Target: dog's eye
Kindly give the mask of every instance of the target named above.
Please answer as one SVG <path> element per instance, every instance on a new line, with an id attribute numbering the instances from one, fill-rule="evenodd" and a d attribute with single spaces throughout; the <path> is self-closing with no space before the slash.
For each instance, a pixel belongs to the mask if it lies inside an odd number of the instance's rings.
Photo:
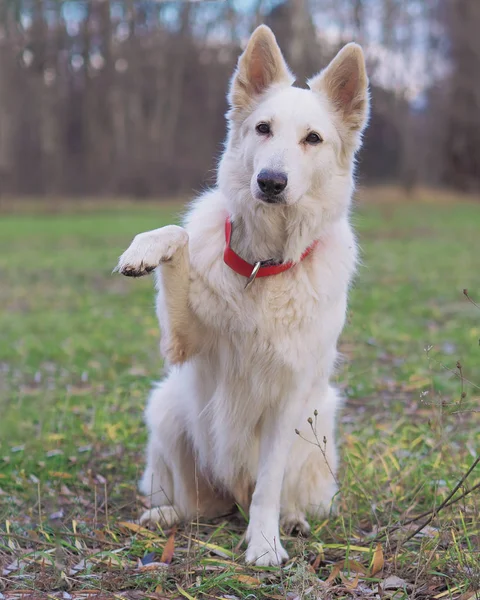
<path id="1" fill-rule="evenodd" d="M 310 132 L 305 139 L 307 143 L 312 145 L 316 145 L 322 142 L 323 140 L 320 135 L 314 132 Z"/>
<path id="2" fill-rule="evenodd" d="M 269 123 L 261 122 L 256 127 L 257 134 L 258 133 L 262 135 L 266 135 L 270 134 L 271 131 Z"/>

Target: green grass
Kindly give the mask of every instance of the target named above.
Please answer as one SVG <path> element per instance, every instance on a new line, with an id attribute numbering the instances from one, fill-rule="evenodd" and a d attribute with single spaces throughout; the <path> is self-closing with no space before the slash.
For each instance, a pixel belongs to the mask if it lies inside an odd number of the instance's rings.
<path id="1" fill-rule="evenodd" d="M 8 214 L 0 220 L 0 564 L 5 570 L 0 578 L 0 591 L 30 590 L 34 597 L 57 597 L 64 589 L 74 598 L 88 590 L 103 590 L 104 597 L 167 598 L 328 598 L 373 597 L 379 584 L 394 574 L 405 582 L 399 588 L 384 591 L 384 598 L 473 598 L 480 585 L 480 487 L 442 510 L 417 536 L 407 539 L 426 518 L 405 526 L 406 521 L 439 506 L 480 454 L 480 312 L 461 292 L 466 287 L 473 299 L 480 299 L 480 205 L 471 203 L 440 205 L 410 203 L 357 206 L 354 218 L 364 259 L 351 295 L 349 319 L 340 344 L 345 360 L 336 380 L 347 400 L 339 422 L 342 445 L 341 489 L 338 516 L 313 525 L 309 539 L 284 538 L 292 560 L 282 569 L 245 567 L 242 561 L 245 520 L 241 515 L 185 526 L 174 533 L 175 550 L 170 566 L 155 568 L 147 563 L 160 561 L 169 532 L 134 529 L 127 523 L 136 518 L 145 501 L 136 493 L 136 482 L 142 469 L 145 432 L 141 414 L 152 379 L 162 376 L 151 278 L 132 280 L 110 274 L 116 260 L 135 234 L 175 220 L 173 208 L 132 206 L 50 215 Z M 479 465 L 463 483 L 455 498 L 480 483 Z M 377 547 L 376 562 L 383 568 L 374 574 L 369 570 Z"/>

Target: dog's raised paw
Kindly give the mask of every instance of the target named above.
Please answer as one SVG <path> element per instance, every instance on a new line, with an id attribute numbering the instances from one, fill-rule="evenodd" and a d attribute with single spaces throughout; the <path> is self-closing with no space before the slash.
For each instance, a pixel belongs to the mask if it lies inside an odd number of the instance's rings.
<path id="1" fill-rule="evenodd" d="M 185 229 L 174 225 L 170 225 L 155 230 L 138 234 L 134 239 L 129 247 L 120 257 L 114 272 L 118 272 L 129 277 L 141 277 L 150 273 L 161 264 L 173 261 L 176 254 L 186 246 L 188 242 L 188 234 Z"/>

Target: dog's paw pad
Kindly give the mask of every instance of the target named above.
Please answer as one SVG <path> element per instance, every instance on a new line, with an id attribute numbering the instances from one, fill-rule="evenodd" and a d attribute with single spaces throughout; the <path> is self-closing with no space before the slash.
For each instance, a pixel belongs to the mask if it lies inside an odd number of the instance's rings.
<path id="1" fill-rule="evenodd" d="M 135 278 L 144 276 L 150 274 L 156 267 L 148 265 L 141 264 L 139 268 L 131 265 L 126 265 L 121 267 L 117 269 L 122 275 Z"/>

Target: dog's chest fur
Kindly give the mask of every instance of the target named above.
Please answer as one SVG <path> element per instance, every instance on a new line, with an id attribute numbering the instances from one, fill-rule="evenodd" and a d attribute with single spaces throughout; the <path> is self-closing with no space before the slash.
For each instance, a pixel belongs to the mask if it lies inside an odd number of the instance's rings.
<path id="1" fill-rule="evenodd" d="M 308 337 L 315 326 L 325 299 L 317 290 L 314 263 L 309 259 L 300 267 L 278 275 L 256 279 L 248 290 L 244 289 L 246 279 L 232 271 L 223 261 L 223 251 L 225 246 L 224 229 L 224 220 L 227 213 L 225 209 L 218 213 L 205 229 L 197 230 L 196 225 L 206 224 L 207 220 L 199 219 L 190 223 L 191 286 L 190 295 L 191 306 L 208 331 L 214 332 L 213 339 L 228 339 L 233 352 L 238 351 L 244 362 L 247 355 L 256 354 L 255 360 L 262 363 L 262 357 L 271 360 L 275 357 L 286 365 L 292 362 L 296 353 L 293 345 L 297 338 L 302 340 L 301 347 L 308 347 Z M 289 340 L 284 355 L 283 342 Z M 206 246 L 202 241 L 206 239 L 210 240 Z"/>
<path id="2" fill-rule="evenodd" d="M 232 346 L 258 346 L 263 353 L 277 353 L 285 365 L 291 365 L 294 370 L 305 369 L 306 356 L 314 352 L 318 357 L 322 346 L 332 347 L 332 336 L 339 335 L 345 316 L 347 291 L 356 262 L 356 245 L 347 220 L 322 239 L 312 255 L 303 262 L 284 273 L 255 280 L 248 290 L 243 289 L 247 280 L 233 272 L 223 261 L 223 251 L 225 246 L 224 225 L 228 210 L 219 192 L 211 192 L 201 198 L 188 216 L 186 226 L 190 236 L 191 283 L 190 304 L 206 329 L 231 340 Z"/>

